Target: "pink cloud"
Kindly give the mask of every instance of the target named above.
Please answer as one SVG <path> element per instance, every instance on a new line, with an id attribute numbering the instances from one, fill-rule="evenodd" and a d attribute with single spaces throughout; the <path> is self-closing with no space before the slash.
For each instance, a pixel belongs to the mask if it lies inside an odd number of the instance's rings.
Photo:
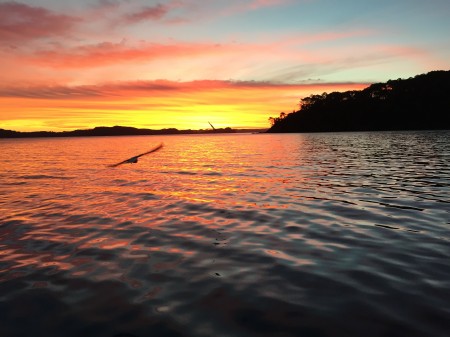
<path id="1" fill-rule="evenodd" d="M 144 42 L 134 43 L 125 40 L 119 43 L 106 42 L 72 47 L 54 44 L 53 46 L 34 51 L 16 51 L 14 57 L 9 57 L 10 63 L 21 64 L 21 68 L 28 66 L 33 72 L 27 71 L 28 77 L 37 72 L 46 72 L 45 78 L 59 80 L 66 78 L 66 83 L 81 83 L 97 82 L 106 75 L 111 79 L 131 80 L 136 77 L 149 79 L 164 78 L 175 80 L 181 78 L 188 80 L 205 78 L 224 79 L 232 78 L 264 80 L 268 79 L 283 82 L 293 82 L 313 76 L 324 76 L 324 71 L 317 75 L 318 67 L 324 67 L 325 74 L 337 66 L 340 70 L 343 65 L 337 63 L 345 61 L 347 67 L 353 66 L 359 62 L 377 62 L 377 58 L 385 58 L 386 54 L 375 53 L 370 59 L 366 58 L 373 48 L 364 55 L 358 55 L 352 62 L 347 62 L 349 55 L 349 48 L 330 48 L 326 45 L 311 49 L 305 45 L 333 40 L 348 39 L 360 33 L 345 33 L 320 34 L 309 36 L 289 36 L 273 41 L 258 43 L 232 43 L 216 44 L 209 42 L 200 42 L 196 43 L 172 41 L 168 44 Z M 89 72 L 80 73 L 78 69 L 89 69 Z M 173 64 L 177 64 L 176 68 L 168 66 Z M 38 73 L 34 78 L 39 78 Z"/>
<path id="2" fill-rule="evenodd" d="M 196 12 L 196 6 L 184 1 L 176 0 L 172 0 L 166 3 L 158 3 L 154 5 L 136 7 L 133 2 L 105 0 L 103 0 L 93 7 L 93 10 L 90 14 L 97 18 L 102 18 L 112 26 L 111 28 L 116 28 L 125 25 L 131 25 L 149 21 L 167 24 L 182 23 L 191 21 L 191 15 Z M 185 17 L 177 16 L 181 13 L 172 13 L 176 8 L 179 12 L 184 13 Z"/>
<path id="3" fill-rule="evenodd" d="M 137 23 L 141 21 L 150 20 L 159 20 L 163 18 L 169 11 L 171 7 L 160 4 L 150 7 L 149 6 L 141 8 L 140 10 L 135 12 L 131 14 L 127 14 L 124 18 L 125 23 Z"/>
<path id="4" fill-rule="evenodd" d="M 272 60 L 318 60 L 318 56 L 306 50 L 301 51 L 289 49 L 289 45 L 298 45 L 301 41 L 289 39 L 279 40 L 275 42 L 253 43 L 222 43 L 218 44 L 209 42 L 180 42 L 174 41 L 170 44 L 143 42 L 133 44 L 125 40 L 119 43 L 105 42 L 94 44 L 71 47 L 54 44 L 53 48 L 40 49 L 33 52 L 23 53 L 17 52 L 17 57 L 30 64 L 59 69 L 103 67 L 110 65 L 145 63 L 151 62 L 156 60 L 190 58 L 190 62 L 198 57 L 212 57 L 217 61 L 224 60 L 231 56 L 234 60 L 237 56 L 242 60 L 260 59 L 260 55 L 265 54 L 264 61 L 266 63 Z"/>
<path id="5" fill-rule="evenodd" d="M 59 36 L 65 36 L 69 34 L 74 26 L 81 19 L 71 16 L 57 13 L 41 7 L 36 7 L 15 2 L 0 3 L 0 42 L 17 42 Z"/>
<path id="6" fill-rule="evenodd" d="M 60 46 L 53 49 L 48 49 L 39 51 L 24 57 L 33 63 L 38 65 L 56 68 L 76 68 L 93 67 L 109 65 L 114 65 L 119 63 L 146 62 L 161 58 L 185 57 L 215 52 L 224 48 L 219 45 L 203 43 L 185 43 L 171 44 L 167 45 L 154 43 L 142 43 L 136 46 L 129 46 L 125 43 L 116 43 L 104 42 L 102 43 L 71 48 L 64 48 Z"/>

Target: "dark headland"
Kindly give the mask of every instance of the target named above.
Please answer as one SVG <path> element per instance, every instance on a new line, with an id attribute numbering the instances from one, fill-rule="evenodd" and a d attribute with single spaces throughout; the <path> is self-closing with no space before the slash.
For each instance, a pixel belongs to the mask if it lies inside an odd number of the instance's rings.
<path id="1" fill-rule="evenodd" d="M 433 71 L 426 74 L 418 75 L 412 78 L 404 79 L 390 80 L 385 83 L 375 83 L 362 90 L 355 91 L 324 93 L 320 95 L 314 95 L 301 99 L 300 110 L 287 114 L 282 112 L 278 118 L 268 118 L 273 125 L 267 132 L 275 133 L 300 132 L 327 132 L 360 131 L 429 130 L 439 130 L 450 129 L 450 71 Z"/>

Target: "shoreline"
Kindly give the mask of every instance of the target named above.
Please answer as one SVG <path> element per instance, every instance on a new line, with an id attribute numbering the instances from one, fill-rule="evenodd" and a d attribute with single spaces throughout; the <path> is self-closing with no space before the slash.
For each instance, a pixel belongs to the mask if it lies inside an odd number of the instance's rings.
<path id="1" fill-rule="evenodd" d="M 96 127 L 92 129 L 88 129 L 56 132 L 52 131 L 29 131 L 29 132 L 0 129 L 0 138 L 50 138 L 73 137 L 87 137 L 132 136 L 157 135 L 169 135 L 202 134 L 218 134 L 241 133 L 264 133 L 269 129 L 235 129 L 227 128 L 219 129 L 179 130 L 174 128 L 157 130 L 151 129 L 140 129 L 132 127 L 117 126 L 109 127 L 105 127 Z"/>

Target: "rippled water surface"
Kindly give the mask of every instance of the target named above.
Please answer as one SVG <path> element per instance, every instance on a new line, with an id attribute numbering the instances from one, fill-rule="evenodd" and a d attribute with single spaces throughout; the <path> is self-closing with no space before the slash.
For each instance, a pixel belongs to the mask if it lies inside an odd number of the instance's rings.
<path id="1" fill-rule="evenodd" d="M 399 132 L 271 135 L 267 134 L 248 134 L 0 140 L 0 336 L 177 336 L 449 336 L 450 319 L 450 132 Z M 160 142 L 165 145 L 162 150 L 141 158 L 138 163 L 111 168 L 106 166 L 148 150 Z"/>

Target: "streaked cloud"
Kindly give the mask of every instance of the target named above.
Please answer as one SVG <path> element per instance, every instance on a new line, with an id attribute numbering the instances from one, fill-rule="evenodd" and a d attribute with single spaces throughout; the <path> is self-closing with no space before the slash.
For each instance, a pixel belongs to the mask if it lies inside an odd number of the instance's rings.
<path id="1" fill-rule="evenodd" d="M 320 44 L 340 41 L 362 35 L 361 32 L 342 32 L 340 33 L 324 33 L 308 35 L 284 36 L 277 39 L 260 42 L 228 42 L 216 43 L 204 41 L 188 42 L 172 40 L 167 43 L 154 43 L 146 41 L 136 42 L 125 40 L 116 43 L 110 42 L 103 42 L 95 44 L 68 46 L 55 44 L 39 49 L 22 53 L 18 52 L 16 56 L 22 63 L 27 63 L 42 67 L 61 70 L 73 68 L 90 68 L 111 66 L 120 67 L 129 67 L 138 64 L 149 64 L 157 61 L 172 62 L 176 59 L 179 64 L 180 73 L 184 67 L 201 60 L 204 69 L 222 64 L 221 69 L 212 70 L 217 75 L 228 71 L 227 78 L 231 74 L 236 74 L 237 69 L 242 70 L 267 66 L 267 74 L 278 67 L 273 65 L 285 63 L 284 67 L 292 66 L 300 62 L 305 65 L 319 64 L 340 52 L 324 53 L 320 50 L 315 50 Z M 165 70 L 159 68 L 160 76 L 165 76 Z"/>
<path id="2" fill-rule="evenodd" d="M 79 46 L 67 48 L 57 46 L 52 49 L 46 49 L 37 51 L 24 57 L 30 62 L 43 66 L 59 68 L 79 68 L 103 66 L 110 64 L 140 62 L 148 62 L 156 58 L 169 58 L 194 57 L 199 54 L 209 53 L 221 47 L 217 44 L 195 43 L 185 43 L 181 42 L 173 44 L 165 44 L 141 42 L 133 46 L 125 41 L 120 43 L 104 42 L 96 44 Z"/>
<path id="3" fill-rule="evenodd" d="M 14 86 L 4 87 L 0 86 L 0 97 L 26 98 L 43 99 L 52 99 L 57 100 L 79 98 L 93 98 L 102 97 L 106 98 L 149 97 L 157 94 L 166 96 L 176 95 L 182 93 L 192 93 L 208 91 L 225 90 L 293 90 L 311 90 L 312 88 L 322 90 L 343 90 L 349 87 L 360 87 L 368 85 L 367 83 L 353 83 L 349 82 L 341 83 L 328 83 L 310 80 L 309 83 L 291 84 L 255 81 L 232 81 L 210 80 L 201 80 L 186 82 L 179 82 L 163 80 L 157 80 L 155 81 L 143 81 L 121 82 L 110 83 L 94 85 L 70 86 L 54 85 L 56 86 Z"/>

